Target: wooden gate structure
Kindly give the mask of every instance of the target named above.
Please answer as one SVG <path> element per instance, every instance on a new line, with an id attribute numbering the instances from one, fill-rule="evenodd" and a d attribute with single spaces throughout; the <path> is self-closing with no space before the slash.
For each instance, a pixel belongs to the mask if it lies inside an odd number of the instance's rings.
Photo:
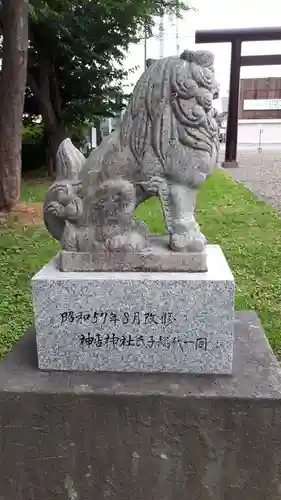
<path id="1" fill-rule="evenodd" d="M 270 27 L 268 28 L 231 29 L 227 30 L 208 30 L 196 31 L 195 40 L 196 43 L 222 43 L 231 42 L 231 57 L 230 80 L 227 127 L 226 144 L 224 167 L 229 167 L 238 166 L 237 161 L 237 146 L 238 124 L 239 85 L 240 81 L 240 71 L 242 66 L 281 65 L 281 54 L 261 55 L 251 55 L 241 56 L 242 42 L 249 41 L 256 41 L 281 40 L 281 27 Z"/>

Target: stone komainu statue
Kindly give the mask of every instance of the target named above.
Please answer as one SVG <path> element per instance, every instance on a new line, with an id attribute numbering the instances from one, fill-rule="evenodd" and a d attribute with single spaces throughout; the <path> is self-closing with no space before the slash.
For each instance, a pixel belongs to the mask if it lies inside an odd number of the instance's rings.
<path id="1" fill-rule="evenodd" d="M 217 122 L 213 110 L 213 98 L 218 96 L 218 86 L 214 76 L 214 58 L 211 53 L 202 51 L 186 51 L 179 57 L 169 57 L 149 62 L 148 67 L 136 85 L 120 126 L 97 147 L 86 160 L 67 138 L 60 146 L 57 157 L 57 179 L 46 195 L 44 207 L 44 218 L 47 229 L 60 243 L 64 250 L 93 252 L 101 248 L 139 251 L 146 247 L 147 241 L 144 225 L 134 219 L 134 209 L 142 202 L 152 196 L 158 196 L 161 201 L 171 249 L 176 251 L 201 252 L 205 245 L 205 239 L 194 217 L 196 191 L 215 166 L 219 147 Z"/>

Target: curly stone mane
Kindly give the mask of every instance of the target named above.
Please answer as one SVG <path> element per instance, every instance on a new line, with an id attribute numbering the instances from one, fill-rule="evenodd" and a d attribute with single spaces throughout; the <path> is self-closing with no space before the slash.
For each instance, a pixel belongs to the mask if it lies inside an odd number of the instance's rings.
<path id="1" fill-rule="evenodd" d="M 161 202 L 169 238 L 169 248 L 176 251 L 203 252 L 206 241 L 194 217 L 196 194 L 198 188 L 211 173 L 217 161 L 219 148 L 217 119 L 213 107 L 213 99 L 218 96 L 218 85 L 214 76 L 214 58 L 211 53 L 200 51 L 186 51 L 179 57 L 169 57 L 148 63 L 146 70 L 136 85 L 121 124 L 85 159 L 67 138 L 61 145 L 58 152 L 58 174 L 57 181 L 46 197 L 44 208 L 45 223 L 51 234 L 60 241 L 64 249 L 95 252 L 97 248 L 112 249 L 124 248 L 135 252 L 147 247 L 146 232 L 138 230 L 134 218 L 134 208 L 151 196 L 158 196 Z"/>
<path id="2" fill-rule="evenodd" d="M 155 61 L 150 61 L 149 66 L 136 85 L 130 102 L 122 120 L 120 135 L 121 147 L 129 147 L 136 161 L 140 164 L 150 145 L 165 170 L 165 160 L 167 151 L 173 142 L 180 142 L 183 146 L 205 151 L 212 155 L 212 150 L 217 133 L 217 124 L 212 114 L 212 101 L 218 87 L 214 77 L 214 71 L 213 66 L 214 58 L 212 54 L 207 52 L 199 52 L 186 51 L 179 57 L 169 57 Z"/>

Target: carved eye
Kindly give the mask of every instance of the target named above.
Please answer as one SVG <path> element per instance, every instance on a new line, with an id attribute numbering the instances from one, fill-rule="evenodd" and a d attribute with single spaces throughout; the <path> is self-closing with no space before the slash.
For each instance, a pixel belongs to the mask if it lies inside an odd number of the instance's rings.
<path id="1" fill-rule="evenodd" d="M 171 94 L 171 98 L 172 100 L 176 100 L 178 97 L 178 93 L 176 92 L 174 92 Z"/>

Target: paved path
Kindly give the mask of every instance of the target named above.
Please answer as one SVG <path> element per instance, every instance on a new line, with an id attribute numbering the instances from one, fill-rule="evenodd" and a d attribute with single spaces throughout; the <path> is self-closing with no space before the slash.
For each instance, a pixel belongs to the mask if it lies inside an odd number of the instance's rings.
<path id="1" fill-rule="evenodd" d="M 258 153 L 255 151 L 239 151 L 238 156 L 239 167 L 237 168 L 226 169 L 227 172 L 231 173 L 236 180 L 244 183 L 246 187 L 250 190 L 259 198 L 265 201 L 281 212 L 281 147 L 279 151 L 263 151 L 262 153 Z M 222 158 L 223 160 L 223 153 L 221 153 Z"/>

